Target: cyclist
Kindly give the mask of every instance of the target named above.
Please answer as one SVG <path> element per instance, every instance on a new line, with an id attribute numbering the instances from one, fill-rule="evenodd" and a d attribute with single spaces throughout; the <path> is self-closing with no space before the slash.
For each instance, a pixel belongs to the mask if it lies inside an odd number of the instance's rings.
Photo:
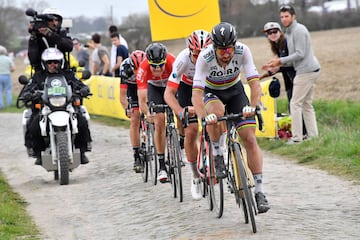
<path id="1" fill-rule="evenodd" d="M 165 183 L 168 179 L 165 164 L 164 154 L 165 152 L 165 117 L 164 112 L 157 111 L 153 114 L 149 114 L 149 109 L 147 103 L 153 102 L 156 104 L 165 104 L 164 97 L 163 97 L 168 79 L 171 73 L 173 63 L 175 59 L 174 55 L 168 53 L 166 47 L 160 43 L 150 43 L 145 50 L 147 60 L 141 63 L 136 76 L 138 91 L 139 105 L 141 110 L 149 121 L 154 121 L 155 127 L 155 146 L 158 154 L 159 166 L 158 179 L 161 183 Z"/>
<path id="2" fill-rule="evenodd" d="M 191 102 L 193 78 L 195 71 L 195 65 L 200 52 L 202 50 L 211 43 L 210 34 L 204 30 L 196 30 L 186 39 L 187 47 L 179 53 L 173 65 L 173 70 L 169 78 L 165 92 L 164 98 L 168 105 L 172 108 L 181 121 L 184 115 L 184 108 L 188 106 L 189 112 L 189 124 L 185 129 L 185 152 L 192 171 L 191 192 L 193 199 L 198 200 L 202 199 L 201 188 L 201 181 L 197 166 L 197 161 L 198 149 L 197 145 L 198 127 L 197 117 Z"/>
<path id="3" fill-rule="evenodd" d="M 247 152 L 249 167 L 254 175 L 255 185 L 255 196 L 259 213 L 267 212 L 270 208 L 267 200 L 263 192 L 262 175 L 263 160 L 261 151 L 257 143 L 255 134 L 256 122 L 254 117 L 255 113 L 255 107 L 260 104 L 261 92 L 261 87 L 259 81 L 259 75 L 254 63 L 251 52 L 248 46 L 237 41 L 236 31 L 234 26 L 226 22 L 222 22 L 213 28 L 211 34 L 212 45 L 210 45 L 200 53 L 196 66 L 193 84 L 192 102 L 198 116 L 205 119 L 208 125 L 208 130 L 212 146 L 217 177 L 221 178 L 225 178 L 227 173 L 224 162 L 224 151 L 220 144 L 220 138 L 224 133 L 224 123 L 217 123 L 217 117 L 224 115 L 225 111 L 229 113 L 237 113 L 242 112 L 246 118 L 239 121 L 237 126 L 239 134 Z M 250 88 L 251 95 L 250 102 L 246 95 L 240 79 L 240 71 L 243 70 Z"/>
<path id="4" fill-rule="evenodd" d="M 137 71 L 140 64 L 145 58 L 145 52 L 140 50 L 135 50 L 130 54 L 129 58 L 126 58 L 122 63 L 120 67 L 120 102 L 130 120 L 130 141 L 132 146 L 134 159 L 134 171 L 141 172 L 140 165 L 139 155 L 140 139 L 139 133 L 140 121 L 140 114 L 138 101 L 137 88 L 135 76 Z M 127 101 L 131 98 L 131 102 Z"/>

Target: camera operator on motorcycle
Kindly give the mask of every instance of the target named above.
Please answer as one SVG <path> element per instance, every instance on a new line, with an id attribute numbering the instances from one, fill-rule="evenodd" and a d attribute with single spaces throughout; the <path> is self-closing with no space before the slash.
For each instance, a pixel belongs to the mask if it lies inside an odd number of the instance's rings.
<path id="1" fill-rule="evenodd" d="M 37 22 L 31 21 L 28 28 L 28 31 L 31 35 L 28 42 L 28 55 L 30 62 L 31 66 L 34 68 L 35 72 L 42 70 L 41 61 L 41 55 L 46 48 L 51 47 L 57 47 L 66 57 L 66 53 L 70 53 L 73 48 L 73 43 L 71 37 L 67 36 L 67 31 L 61 28 L 63 18 L 62 17 L 58 9 L 54 8 L 46 8 L 41 15 L 37 15 L 37 14 L 34 10 L 30 9 L 32 11 L 30 16 L 38 18 Z M 65 68 L 68 68 L 69 64 L 65 60 Z M 27 16 L 28 14 L 29 8 L 26 12 Z M 46 41 L 43 40 L 44 37 Z"/>
<path id="2" fill-rule="evenodd" d="M 43 90 L 44 88 L 45 79 L 53 74 L 62 74 L 65 78 L 67 82 L 71 87 L 73 92 L 77 92 L 82 98 L 91 95 L 89 88 L 78 79 L 72 71 L 64 69 L 65 62 L 63 53 L 56 48 L 48 48 L 41 54 L 41 62 L 42 70 L 36 72 L 22 91 L 21 97 L 25 103 L 31 102 L 32 114 L 27 124 L 25 136 L 25 145 L 28 149 L 29 155 L 36 158 L 35 165 L 42 165 L 41 156 L 41 151 L 45 150 L 48 143 L 46 143 L 41 133 L 39 122 L 41 118 L 41 111 L 35 105 L 41 103 L 42 94 L 36 94 L 38 90 Z M 78 126 L 78 132 L 76 135 L 74 142 L 76 148 L 80 149 L 81 164 L 87 164 L 89 161 L 85 155 L 85 151 L 91 151 L 90 147 L 91 137 L 87 119 L 84 116 L 79 109 L 77 116 Z"/>

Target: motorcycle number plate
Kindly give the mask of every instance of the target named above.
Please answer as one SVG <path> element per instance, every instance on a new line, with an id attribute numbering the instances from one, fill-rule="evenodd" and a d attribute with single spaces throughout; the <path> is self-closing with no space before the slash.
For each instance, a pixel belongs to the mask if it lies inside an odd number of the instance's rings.
<path id="1" fill-rule="evenodd" d="M 48 95 L 57 95 L 66 94 L 66 89 L 65 87 L 55 86 L 54 87 L 48 88 Z"/>

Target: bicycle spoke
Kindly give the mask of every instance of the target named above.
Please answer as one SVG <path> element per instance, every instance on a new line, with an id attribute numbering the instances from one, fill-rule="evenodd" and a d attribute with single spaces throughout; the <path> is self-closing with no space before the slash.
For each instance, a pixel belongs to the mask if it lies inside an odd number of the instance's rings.
<path id="1" fill-rule="evenodd" d="M 216 216 L 221 219 L 223 212 L 224 201 L 223 184 L 223 179 L 219 178 L 216 178 L 216 174 L 213 156 L 212 157 L 211 151 L 211 147 L 209 147 L 210 159 L 209 163 L 210 181 L 209 186 L 210 184 L 210 192 L 213 205 L 213 210 L 215 210 Z"/>
<path id="2" fill-rule="evenodd" d="M 250 220 L 252 225 L 253 232 L 256 233 L 257 229 L 256 228 L 255 216 L 256 212 L 254 202 L 253 196 L 249 183 L 246 170 L 241 156 L 241 150 L 239 144 L 234 144 L 234 148 L 233 150 L 235 154 L 235 159 L 238 166 L 237 165 L 238 173 L 240 176 L 240 184 L 238 184 L 243 195 L 244 202 L 243 207 L 244 205 L 244 212 L 246 208 Z"/>

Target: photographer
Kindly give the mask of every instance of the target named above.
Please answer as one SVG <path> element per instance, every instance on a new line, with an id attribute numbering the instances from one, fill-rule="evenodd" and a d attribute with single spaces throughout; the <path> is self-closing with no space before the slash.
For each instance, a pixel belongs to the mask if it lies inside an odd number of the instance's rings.
<path id="1" fill-rule="evenodd" d="M 44 50 L 49 47 L 57 47 L 66 57 L 66 53 L 72 52 L 73 47 L 73 43 L 71 38 L 67 36 L 67 32 L 65 29 L 61 29 L 62 17 L 58 9 L 54 8 L 46 8 L 41 15 L 38 15 L 37 12 L 32 9 L 28 9 L 25 13 L 29 16 L 33 16 L 34 20 L 30 22 L 28 30 L 31 35 L 29 39 L 28 46 L 28 55 L 30 62 L 31 66 L 34 68 L 35 72 L 41 70 L 41 55 Z M 67 60 L 65 63 L 65 70 L 68 66 Z M 43 40 L 45 37 L 46 41 Z M 45 45 L 48 44 L 49 46 Z"/>

